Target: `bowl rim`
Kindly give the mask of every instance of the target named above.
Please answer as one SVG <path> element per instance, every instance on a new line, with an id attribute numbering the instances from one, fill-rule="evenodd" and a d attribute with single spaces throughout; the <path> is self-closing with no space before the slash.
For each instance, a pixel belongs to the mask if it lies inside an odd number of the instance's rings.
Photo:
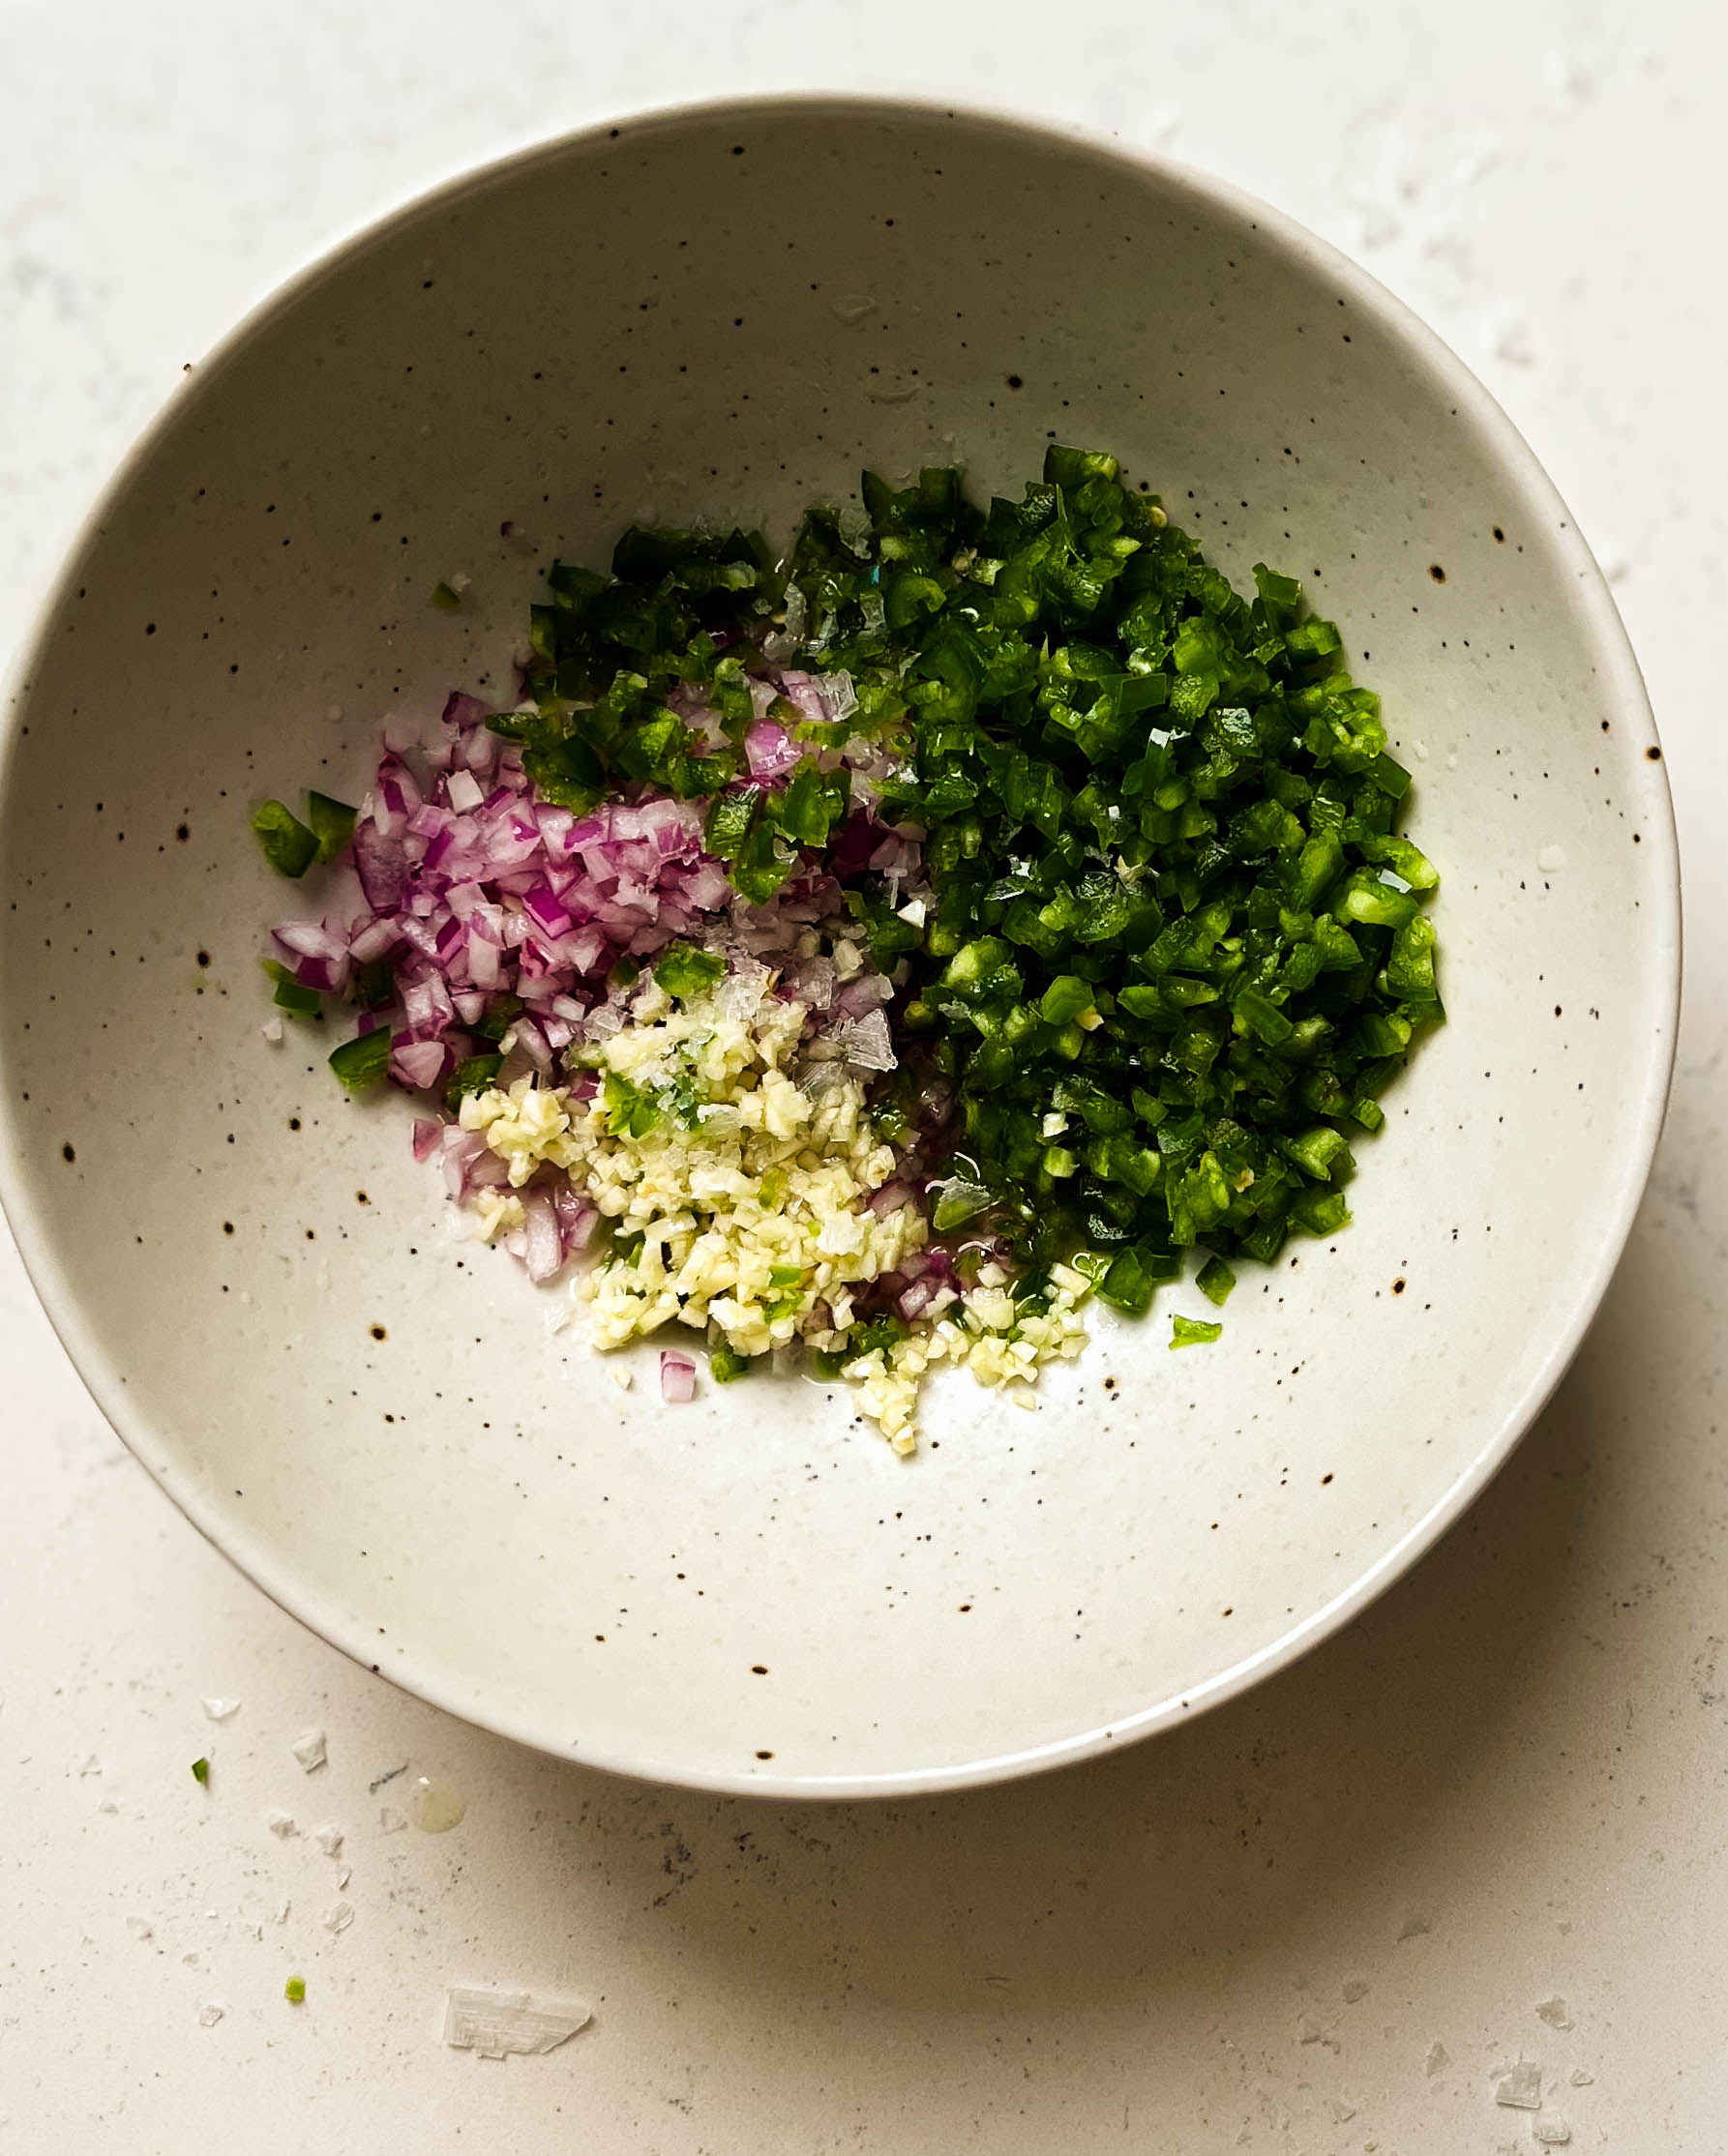
<path id="1" fill-rule="evenodd" d="M 1624 1251 L 1661 1133 L 1673 1074 L 1682 975 L 1682 924 L 1678 843 L 1665 758 L 1641 759 L 1658 1022 L 1647 1043 L 1635 1115 L 1623 1132 L 1619 1175 L 1604 1196 L 1594 1255 L 1553 1321 L 1541 1364 L 1454 1484 L 1350 1585 L 1261 1647 L 1189 1691 L 1150 1702 L 1122 1719 L 1031 1746 L 940 1767 L 830 1775 L 708 1771 L 629 1751 L 591 1751 L 534 1720 L 462 1698 L 437 1671 L 371 1662 L 367 1638 L 297 1582 L 291 1566 L 179 1481 L 85 1314 L 57 1255 L 47 1219 L 29 1196 L 25 1142 L 9 1086 L 0 1081 L 0 1201 L 32 1285 L 61 1344 L 105 1420 L 205 1540 L 283 1610 L 366 1670 L 468 1724 L 554 1757 L 626 1778 L 729 1795 L 810 1801 L 921 1795 L 989 1785 L 1070 1765 L 1188 1721 L 1292 1665 L 1362 1611 L 1410 1569 L 1476 1500 L 1548 1403 L 1581 1344 Z M 1653 749 L 1659 737 L 1639 665 L 1606 581 L 1557 487 L 1505 411 L 1455 352 L 1385 285 L 1293 217 L 1227 180 L 1062 118 L 986 103 L 818 86 L 740 97 L 728 95 L 644 106 L 512 147 L 402 193 L 321 245 L 262 295 L 172 387 L 81 517 L 8 666 L 0 699 L 0 809 L 9 799 L 31 679 L 80 562 L 190 399 L 315 285 L 425 211 L 489 188 L 507 174 L 631 135 L 735 117 L 741 125 L 821 113 L 952 124 L 1088 156 L 1102 165 L 1153 176 L 1172 193 L 1254 225 L 1291 263 L 1369 316 L 1482 438 L 1521 507 L 1548 529 L 1575 581 L 1605 699 Z M 0 884 L 6 880 L 4 816 L 0 814 Z"/>

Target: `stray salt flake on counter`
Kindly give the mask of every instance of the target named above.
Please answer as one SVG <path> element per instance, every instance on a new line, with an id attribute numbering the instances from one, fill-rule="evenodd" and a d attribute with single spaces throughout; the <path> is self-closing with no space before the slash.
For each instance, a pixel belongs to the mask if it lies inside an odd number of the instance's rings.
<path id="1" fill-rule="evenodd" d="M 341 1855 L 344 1841 L 344 1829 L 331 1823 L 325 1823 L 313 1829 L 313 1838 L 324 1854 L 333 1859 Z"/>
<path id="2" fill-rule="evenodd" d="M 272 1018 L 260 1027 L 260 1033 L 265 1042 L 273 1046 L 281 1044 L 284 1037 L 283 1023 L 280 1018 Z"/>
<path id="3" fill-rule="evenodd" d="M 1348 1980 L 1341 1987 L 1341 1995 L 1346 2003 L 1353 2004 L 1359 2002 L 1369 1992 L 1370 1986 L 1367 1980 L 1358 1977 Z"/>
<path id="4" fill-rule="evenodd" d="M 141 1942 L 149 1940 L 153 1935 L 153 1926 L 149 1921 L 137 1916 L 129 1916 L 126 1921 L 129 1930 L 134 1937 Z"/>
<path id="5" fill-rule="evenodd" d="M 241 1703 L 238 1698 L 205 1698 L 200 1701 L 204 1712 L 211 1721 L 221 1722 L 227 1719 L 237 1712 Z"/>
<path id="6" fill-rule="evenodd" d="M 1567 862 L 1564 847 L 1554 844 L 1541 848 L 1536 857 L 1536 865 L 1539 871 L 1545 873 L 1556 871 L 1564 868 Z"/>
<path id="7" fill-rule="evenodd" d="M 311 1773 L 323 1766 L 328 1758 L 326 1733 L 321 1729 L 311 1729 L 291 1741 L 290 1750 L 305 1773 Z"/>
<path id="8" fill-rule="evenodd" d="M 388 1835 L 406 1830 L 407 1821 L 404 1816 L 391 1807 L 380 1807 L 379 1817 L 380 1832 Z"/>
<path id="9" fill-rule="evenodd" d="M 197 2019 L 201 2027 L 212 2027 L 223 2019 L 224 2009 L 222 2004 L 212 2001 L 206 2003 L 200 2008 Z"/>
<path id="10" fill-rule="evenodd" d="M 1425 2071 L 1430 2078 L 1436 2077 L 1445 2071 L 1451 2063 L 1450 2057 L 1444 2046 L 1437 2040 L 1430 2046 L 1425 2062 Z"/>
<path id="11" fill-rule="evenodd" d="M 545 2053 L 558 2047 L 591 2021 L 591 2009 L 581 2001 L 541 1998 L 527 1993 L 509 1993 L 452 1987 L 447 1991 L 442 2035 L 447 2047 L 471 2050 L 488 2058 Z"/>
<path id="12" fill-rule="evenodd" d="M 1558 2030 L 1569 2030 L 1575 2025 L 1567 2013 L 1565 2000 L 1557 1994 L 1536 2003 L 1534 2010 L 1537 2017 L 1546 2024 Z"/>
<path id="13" fill-rule="evenodd" d="M 298 1836 L 300 1831 L 292 1815 L 281 1807 L 273 1807 L 266 1813 L 266 1823 L 271 1833 L 283 1841 Z"/>
<path id="14" fill-rule="evenodd" d="M 1356 2107 L 1338 2097 L 1330 2097 L 1328 2101 L 1328 2107 L 1333 2124 L 1344 2124 L 1356 2115 Z"/>
<path id="15" fill-rule="evenodd" d="M 1569 2126 L 1564 2118 L 1556 2114 L 1551 2116 L 1539 2116 L 1533 2121 L 1532 2133 L 1534 2142 L 1546 2146 L 1563 2146 L 1568 2144 L 1572 2138 Z"/>
<path id="16" fill-rule="evenodd" d="M 1406 1917 L 1398 1934 L 1398 1942 L 1402 1943 L 1415 1937 L 1431 1934 L 1433 1929 L 1433 1919 L 1425 1912 L 1413 1910 Z"/>
<path id="17" fill-rule="evenodd" d="M 1539 2063 L 1521 2059 L 1498 2076 L 1496 2103 L 1503 2107 L 1537 2111 L 1541 2106 L 1541 2077 Z"/>
<path id="18" fill-rule="evenodd" d="M 291 1900 L 284 1896 L 280 1902 L 274 1914 L 274 1921 L 279 1925 L 285 1924 L 291 1910 Z"/>
<path id="19" fill-rule="evenodd" d="M 449 1832 L 462 1823 L 466 1812 L 466 1799 L 452 1785 L 421 1776 L 413 1784 L 404 1802 L 409 1822 L 422 1832 L 438 1834 Z"/>
<path id="20" fill-rule="evenodd" d="M 344 1900 L 340 1900 L 326 1910 L 321 1920 L 324 1928 L 334 1934 L 340 1934 L 353 1923 L 356 1913 L 352 1905 Z"/>
<path id="21" fill-rule="evenodd" d="M 1595 2078 L 1586 2070 L 1580 2068 L 1573 2070 L 1569 2078 L 1570 2083 L 1575 2087 L 1581 2087 L 1593 2085 Z"/>

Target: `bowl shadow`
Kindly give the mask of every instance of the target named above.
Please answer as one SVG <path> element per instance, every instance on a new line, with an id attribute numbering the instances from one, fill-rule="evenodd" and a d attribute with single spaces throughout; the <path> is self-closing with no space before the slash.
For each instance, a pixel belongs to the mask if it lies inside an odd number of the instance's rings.
<path id="1" fill-rule="evenodd" d="M 1442 1543 L 1359 1619 L 1293 1667 L 1188 1726 L 1115 1754 L 1026 1782 L 909 1802 L 780 1804 L 636 1787 L 549 1760 L 537 1795 L 568 1823 L 565 1887 L 574 1897 L 599 1846 L 613 1887 L 672 1932 L 687 1979 L 737 2006 L 824 1995 L 879 2011 L 892 2026 L 1046 2009 L 1156 2012 L 1159 1999 L 1235 1981 L 1256 1959 L 1283 1964 L 1359 1918 L 1389 1947 L 1431 1927 L 1421 1889 L 1481 1829 L 1481 1802 L 1494 1804 L 1500 1833 L 1514 1844 L 1555 1801 L 1548 1779 L 1513 1776 L 1499 1756 L 1538 1693 L 1578 1676 L 1560 1668 L 1591 1634 L 1615 1508 L 1591 1498 L 1615 1430 L 1652 1354 L 1663 1264 L 1646 1214 L 1595 1325 L 1557 1395 L 1491 1488 Z M 500 1891 L 558 1892 L 543 1871 Z"/>

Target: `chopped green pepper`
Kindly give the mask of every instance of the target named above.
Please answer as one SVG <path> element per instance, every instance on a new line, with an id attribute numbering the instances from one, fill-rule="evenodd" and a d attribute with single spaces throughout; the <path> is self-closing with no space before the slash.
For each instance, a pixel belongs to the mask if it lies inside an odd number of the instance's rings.
<path id="1" fill-rule="evenodd" d="M 297 880 L 319 855 L 319 841 L 315 832 L 300 822 L 283 802 L 274 799 L 264 802 L 253 814 L 251 824 L 267 861 L 282 874 Z"/>
<path id="2" fill-rule="evenodd" d="M 381 1026 L 343 1043 L 328 1057 L 329 1066 L 350 1093 L 380 1084 L 387 1076 L 390 1048 L 389 1029 Z"/>

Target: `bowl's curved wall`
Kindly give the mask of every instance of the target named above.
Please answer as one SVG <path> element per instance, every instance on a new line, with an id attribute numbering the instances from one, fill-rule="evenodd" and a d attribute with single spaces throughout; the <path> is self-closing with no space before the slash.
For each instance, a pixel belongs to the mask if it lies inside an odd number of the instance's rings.
<path id="1" fill-rule="evenodd" d="M 1403 1563 L 1481 1485 L 1562 1369 L 1630 1223 L 1666 1087 L 1678 958 L 1672 837 L 1646 705 L 1605 591 L 1560 504 L 1485 396 L 1373 285 L 1282 222 L 1195 179 L 993 120 L 831 101 L 663 115 L 511 161 L 402 214 L 288 288 L 189 381 L 87 531 L 18 684 L 0 822 L 4 1183 L 28 1263 L 99 1401 L 170 1492 L 273 1593 L 349 1651 L 462 1714 L 600 1763 L 718 1785 L 843 1789 L 959 1781 L 1054 1758 L 1176 1717 L 1316 1637 Z M 1241 1283 L 1215 1352 L 1170 1357 L 1164 1318 L 1103 1335 L 1031 1417 L 960 1385 L 938 1393 L 938 1444 L 905 1467 L 817 1387 L 737 1386 L 675 1413 L 614 1387 L 507 1262 L 449 1240 L 438 1190 L 408 1159 L 402 1103 L 344 1104 L 313 1033 L 267 1045 L 257 957 L 265 925 L 305 902 L 257 860 L 246 815 L 262 793 L 361 787 L 378 715 L 505 678 L 537 571 L 555 550 L 597 559 L 629 517 L 751 516 L 783 532 L 809 494 L 848 490 L 859 465 L 964 459 L 984 486 L 1034 471 L 1049 437 L 1114 447 L 1239 577 L 1260 557 L 1305 576 L 1416 773 L 1415 831 L 1446 873 L 1439 913 L 1450 1022 L 1394 1096 L 1385 1142 L 1363 1146 L 1354 1230 Z M 435 580 L 472 576 L 462 617 L 429 606 Z"/>

